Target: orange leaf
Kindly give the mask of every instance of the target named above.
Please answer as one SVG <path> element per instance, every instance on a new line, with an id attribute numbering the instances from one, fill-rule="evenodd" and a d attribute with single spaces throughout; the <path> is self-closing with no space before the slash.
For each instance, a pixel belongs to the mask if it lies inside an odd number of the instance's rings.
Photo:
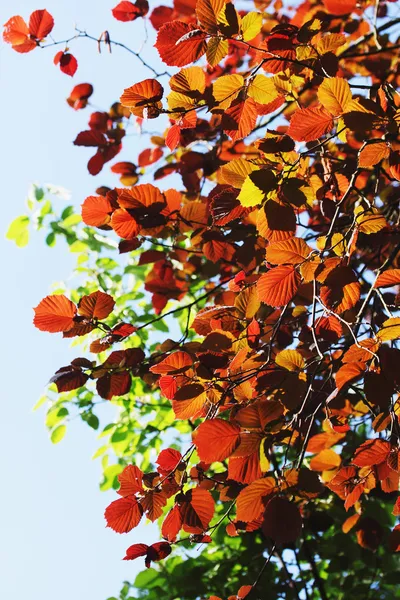
<path id="1" fill-rule="evenodd" d="M 113 209 L 111 204 L 107 197 L 101 196 L 89 196 L 84 201 L 82 205 L 82 219 L 85 224 L 90 226 L 99 227 L 106 225 L 110 222 Z"/>
<path id="2" fill-rule="evenodd" d="M 386 287 L 391 287 L 400 284 L 400 269 L 389 269 L 380 274 L 376 280 L 374 286 L 375 288 Z"/>
<path id="3" fill-rule="evenodd" d="M 218 30 L 217 22 L 217 18 L 222 9 L 227 1 L 228 0 L 198 0 L 196 4 L 196 15 L 198 20 L 201 25 L 207 32 L 212 33 L 216 33 Z"/>
<path id="4" fill-rule="evenodd" d="M 310 460 L 310 468 L 315 471 L 321 471 L 333 469 L 341 465 L 341 459 L 339 455 L 334 451 L 330 449 L 324 449 Z"/>
<path id="5" fill-rule="evenodd" d="M 4 41 L 13 45 L 17 45 L 25 43 L 29 38 L 29 29 L 25 21 L 22 17 L 18 15 L 10 18 L 4 25 L 3 37 Z"/>
<path id="6" fill-rule="evenodd" d="M 269 244 L 266 250 L 266 258 L 267 262 L 278 265 L 288 263 L 295 265 L 304 262 L 312 250 L 312 248 L 301 238 L 293 237 L 289 239 Z"/>
<path id="7" fill-rule="evenodd" d="M 127 240 L 134 239 L 139 232 L 140 228 L 138 224 L 134 218 L 124 209 L 118 209 L 113 212 L 111 220 L 111 225 L 114 230 L 117 234 L 120 237 Z"/>
<path id="8" fill-rule="evenodd" d="M 389 442 L 379 439 L 374 440 L 368 440 L 359 446 L 355 453 L 352 463 L 360 467 L 377 465 L 385 461 L 389 455 L 391 450 L 391 446 Z"/>
<path id="9" fill-rule="evenodd" d="M 128 88 L 126 88 L 120 98 L 121 105 L 128 107 L 136 116 L 143 117 L 144 115 L 143 110 L 147 107 L 153 106 L 156 109 L 153 114 L 151 107 L 147 115 L 149 117 L 158 116 L 161 106 L 157 106 L 163 96 L 164 89 L 156 79 L 146 79 Z"/>
<path id="10" fill-rule="evenodd" d="M 327 276 L 321 289 L 320 295 L 323 303 L 335 312 L 340 313 L 354 307 L 357 303 L 360 297 L 361 286 L 351 268 L 346 266 L 338 266 L 331 271 Z"/>
<path id="11" fill-rule="evenodd" d="M 197 448 L 198 453 L 201 460 L 207 463 L 211 463 L 215 461 L 222 461 L 229 457 L 238 445 L 240 438 L 240 427 L 232 423 L 218 419 L 213 419 L 201 423 L 194 436 L 194 442 Z"/>
<path id="12" fill-rule="evenodd" d="M 287 134 L 296 141 L 304 141 L 306 142 L 316 140 L 323 135 L 329 132 L 333 129 L 334 123 L 332 116 L 324 107 L 312 107 L 314 108 L 299 109 L 294 113 L 291 119 Z"/>
<path id="13" fill-rule="evenodd" d="M 361 377 L 366 369 L 366 366 L 364 362 L 359 361 L 345 364 L 337 371 L 336 376 L 336 385 L 339 390 L 345 385 Z"/>
<path id="14" fill-rule="evenodd" d="M 249 522 L 259 518 L 264 508 L 263 499 L 275 491 L 276 485 L 274 478 L 270 477 L 266 477 L 252 482 L 246 488 L 242 490 L 237 498 L 236 504 L 237 510 L 237 519 L 240 521 Z"/>
<path id="15" fill-rule="evenodd" d="M 196 418 L 203 414 L 203 408 L 207 398 L 205 391 L 200 392 L 192 391 L 193 395 L 186 399 L 180 400 L 174 399 L 172 402 L 172 408 L 177 419 L 183 419 L 181 420 Z M 184 386 L 175 396 L 179 395 L 179 392 L 183 391 L 187 394 L 186 388 L 192 387 L 193 386 Z M 195 383 L 193 387 L 197 386 Z"/>
<path id="16" fill-rule="evenodd" d="M 260 300 L 269 306 L 278 307 L 286 305 L 293 298 L 296 293 L 300 283 L 300 276 L 292 266 L 279 266 L 270 270 L 259 278 L 257 282 L 257 290 Z"/>
<path id="17" fill-rule="evenodd" d="M 304 369 L 305 365 L 305 361 L 302 355 L 298 350 L 290 349 L 286 349 L 278 353 L 275 360 L 277 365 L 283 368 L 294 372 L 298 372 Z"/>
<path id="18" fill-rule="evenodd" d="M 343 15 L 350 14 L 355 9 L 357 4 L 356 0 L 323 0 L 323 3 L 328 14 L 337 15 Z"/>
<path id="19" fill-rule="evenodd" d="M 73 327 L 76 314 L 76 306 L 64 295 L 49 295 L 42 300 L 34 310 L 35 314 L 33 322 L 35 326 L 42 331 L 52 332 L 51 333 L 67 331 Z"/>
<path id="20" fill-rule="evenodd" d="M 374 166 L 383 160 L 389 157 L 390 152 L 390 148 L 385 141 L 380 141 L 378 142 L 369 144 L 365 146 L 361 150 L 359 154 L 359 166 L 362 168 L 369 168 Z"/>
<path id="21" fill-rule="evenodd" d="M 78 305 L 78 311 L 80 315 L 90 319 L 94 318 L 101 319 L 106 318 L 113 310 L 115 303 L 114 299 L 108 294 L 98 291 L 86 296 L 83 296 Z"/>
<path id="22" fill-rule="evenodd" d="M 233 102 L 231 106 L 223 114 L 221 125 L 225 133 L 230 136 L 233 141 L 236 141 L 244 138 L 249 135 L 255 126 L 257 118 L 257 105 L 251 97 L 243 101 L 238 100 Z"/>
<path id="23" fill-rule="evenodd" d="M 177 374 L 185 372 L 189 368 L 193 366 L 193 361 L 191 357 L 188 353 L 181 351 L 177 351 L 167 356 L 167 357 L 157 364 L 152 366 L 150 370 L 152 373 L 164 375 L 165 374 Z"/>
<path id="24" fill-rule="evenodd" d="M 137 501 L 135 497 L 131 496 L 126 498 L 121 498 L 111 503 L 106 509 L 104 515 L 107 522 L 107 526 L 109 527 L 118 533 L 126 533 L 130 531 L 139 524 L 143 513 L 143 510 L 141 506 Z"/>

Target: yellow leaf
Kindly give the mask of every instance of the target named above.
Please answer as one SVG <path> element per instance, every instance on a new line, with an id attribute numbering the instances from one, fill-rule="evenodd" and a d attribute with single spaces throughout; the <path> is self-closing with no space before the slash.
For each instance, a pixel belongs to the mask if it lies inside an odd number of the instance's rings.
<path id="1" fill-rule="evenodd" d="M 184 94 L 188 92 L 194 92 L 204 93 L 206 83 L 204 70 L 201 67 L 193 66 L 191 67 L 183 68 L 178 73 L 171 77 L 169 84 L 171 90 Z"/>
<path id="2" fill-rule="evenodd" d="M 245 180 L 239 195 L 237 199 L 239 200 L 242 206 L 249 207 L 255 206 L 262 203 L 265 198 L 265 193 L 256 186 L 253 182 L 249 176 Z"/>
<path id="3" fill-rule="evenodd" d="M 274 172 L 271 170 L 259 170 L 249 174 L 244 182 L 241 190 L 238 199 L 243 206 L 248 207 L 255 206 L 261 203 L 266 198 L 268 193 L 275 189 L 276 185 L 276 178 Z"/>
<path id="4" fill-rule="evenodd" d="M 318 98 L 321 103 L 329 112 L 335 116 L 339 115 L 346 111 L 347 107 L 352 100 L 352 94 L 348 83 L 345 79 L 338 77 L 332 77 L 323 81 L 318 90 Z"/>
<path id="5" fill-rule="evenodd" d="M 221 167 L 220 172 L 221 183 L 225 183 L 231 185 L 236 188 L 240 189 L 248 175 L 252 172 L 260 168 L 247 161 L 244 159 L 237 159 Z"/>
<path id="6" fill-rule="evenodd" d="M 262 14 L 257 12 L 252 11 L 248 13 L 243 17 L 242 22 L 242 29 L 243 41 L 247 42 L 255 38 L 261 30 L 262 26 Z"/>
<path id="7" fill-rule="evenodd" d="M 167 96 L 168 106 L 169 110 L 177 113 L 186 111 L 192 108 L 195 104 L 195 100 L 184 94 L 173 91 Z"/>
<path id="8" fill-rule="evenodd" d="M 269 78 L 263 75 L 256 75 L 249 85 L 247 92 L 250 97 L 254 99 L 257 103 L 262 104 L 267 104 L 271 102 L 277 98 L 279 94 L 275 85 L 273 77 Z"/>
<path id="9" fill-rule="evenodd" d="M 335 233 L 332 237 L 331 243 L 332 249 L 337 256 L 341 256 L 345 255 L 347 249 L 347 245 L 346 241 L 344 237 L 341 233 Z"/>
<path id="10" fill-rule="evenodd" d="M 313 38 L 313 46 L 316 47 L 317 52 L 321 55 L 331 52 L 335 53 L 335 51 L 346 43 L 346 36 L 342 33 L 331 33 L 327 33 L 321 34 Z M 316 44 L 314 43 L 318 37 L 318 41 Z"/>
<path id="11" fill-rule="evenodd" d="M 213 95 L 218 104 L 218 109 L 225 109 L 229 107 L 234 99 L 237 97 L 244 84 L 244 79 L 242 75 L 236 74 L 219 77 L 213 84 Z"/>
<path id="12" fill-rule="evenodd" d="M 269 469 L 270 465 L 270 462 L 267 455 L 265 451 L 265 446 L 264 442 L 265 442 L 267 438 L 265 438 L 261 441 L 260 448 L 260 466 L 262 473 L 266 473 Z"/>
<path id="13" fill-rule="evenodd" d="M 275 361 L 277 365 L 290 371 L 299 371 L 303 369 L 305 365 L 304 357 L 296 350 L 283 350 L 276 355 Z"/>
<path id="14" fill-rule="evenodd" d="M 228 53 L 229 46 L 227 40 L 222 39 L 214 37 L 210 39 L 207 46 L 206 55 L 207 61 L 210 66 L 216 66 Z"/>
<path id="15" fill-rule="evenodd" d="M 356 220 L 358 225 L 359 231 L 365 234 L 370 234 L 375 233 L 386 227 L 387 225 L 386 219 L 382 216 L 376 208 L 372 208 L 367 211 L 360 206 L 355 207 Z"/>
<path id="16" fill-rule="evenodd" d="M 386 320 L 383 324 L 381 329 L 377 332 L 377 337 L 381 342 L 386 341 L 394 340 L 400 338 L 400 318 L 399 317 L 395 318 L 390 318 Z"/>

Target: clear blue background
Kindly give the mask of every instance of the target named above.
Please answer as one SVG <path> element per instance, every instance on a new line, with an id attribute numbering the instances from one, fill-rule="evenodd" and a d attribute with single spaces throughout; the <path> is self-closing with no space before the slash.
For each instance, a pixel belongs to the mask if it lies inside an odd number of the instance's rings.
<path id="1" fill-rule="evenodd" d="M 0 514 L 0 597 L 9 600 L 105 600 L 108 596 L 117 595 L 123 579 L 132 580 L 142 564 L 121 561 L 127 546 L 138 541 L 155 541 L 153 529 L 141 526 L 131 534 L 119 535 L 104 527 L 103 513 L 105 506 L 116 497 L 114 493 L 101 493 L 98 488 L 101 471 L 99 463 L 90 459 L 99 444 L 93 431 L 76 419 L 69 425 L 66 438 L 57 446 L 52 446 L 44 425 L 44 411 L 32 412 L 33 405 L 42 394 L 48 378 L 74 354 L 67 339 L 34 330 L 32 323 L 32 309 L 50 290 L 51 282 L 68 279 L 75 259 L 59 241 L 54 249 L 47 248 L 42 235 L 34 233 L 27 248 L 19 249 L 4 237 L 9 222 L 26 211 L 24 203 L 30 183 L 34 181 L 64 186 L 71 191 L 73 204 L 78 205 L 101 184 L 117 184 L 107 169 L 95 179 L 87 173 L 86 163 L 93 150 L 73 147 L 72 142 L 78 132 L 86 127 L 91 109 L 75 112 L 64 101 L 75 84 L 91 81 L 96 89 L 92 99 L 96 107 L 107 108 L 118 98 L 123 89 L 151 75 L 136 58 L 116 47 L 111 56 L 105 51 L 98 56 L 96 42 L 77 40 L 69 46 L 78 59 L 79 67 L 73 78 L 63 75 L 53 63 L 53 56 L 62 46 L 20 54 L 0 42 L 1 78 L 1 198 L 1 223 L 2 291 L 0 295 L 2 341 L 1 378 L 2 424 L 0 436 L 1 477 Z M 110 13 L 117 0 L 49 0 L 45 6 L 35 0 L 16 0 L 0 5 L 0 23 L 5 23 L 12 15 L 19 14 L 27 20 L 33 10 L 45 7 L 55 18 L 55 27 L 52 34 L 57 41 L 73 35 L 74 24 L 96 37 L 107 28 L 113 38 L 138 49 L 144 37 L 143 22 L 118 23 Z M 119 159 L 135 161 L 142 142 L 132 136 Z M 156 54 L 154 48 L 146 51 L 152 61 Z"/>

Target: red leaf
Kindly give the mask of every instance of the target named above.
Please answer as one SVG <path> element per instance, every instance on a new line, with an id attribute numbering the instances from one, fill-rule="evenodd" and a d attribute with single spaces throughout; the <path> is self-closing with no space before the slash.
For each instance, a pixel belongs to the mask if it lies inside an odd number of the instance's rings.
<path id="1" fill-rule="evenodd" d="M 33 322 L 35 326 L 42 331 L 52 332 L 51 333 L 67 331 L 73 327 L 76 314 L 76 306 L 64 295 L 50 295 L 43 299 L 34 310 L 35 312 L 35 316 Z"/>
<path id="2" fill-rule="evenodd" d="M 108 143 L 103 133 L 95 130 L 86 130 L 88 131 L 83 131 L 78 134 L 73 143 L 77 146 L 93 147 L 97 147 L 104 146 Z"/>
<path id="3" fill-rule="evenodd" d="M 98 319 L 104 319 L 111 313 L 114 307 L 115 303 L 114 299 L 108 294 L 98 291 L 82 297 L 78 305 L 78 310 L 79 314 L 89 319 L 97 318 Z"/>
<path id="4" fill-rule="evenodd" d="M 76 59 L 72 54 L 61 51 L 55 55 L 54 60 L 54 64 L 60 66 L 60 69 L 63 73 L 72 77 L 75 73 L 78 67 L 78 64 Z"/>
<path id="5" fill-rule="evenodd" d="M 214 514 L 214 501 L 209 491 L 201 488 L 194 488 L 185 494 L 185 502 L 182 503 L 181 507 L 181 511 L 183 522 L 183 529 L 188 533 L 202 533 L 207 529 Z"/>
<path id="6" fill-rule="evenodd" d="M 112 13 L 115 18 L 120 21 L 126 22 L 130 21 L 134 21 L 136 18 L 145 16 L 149 9 L 149 5 L 147 0 L 137 0 L 134 5 L 132 2 L 126 0 L 122 0 L 116 7 L 112 9 Z"/>
<path id="7" fill-rule="evenodd" d="M 174 377 L 169 375 L 164 375 L 166 376 L 161 376 L 158 382 L 161 392 L 164 396 L 170 400 L 174 398 L 177 391 L 177 385 L 176 381 Z"/>
<path id="8" fill-rule="evenodd" d="M 174 21 L 165 24 L 159 29 L 155 46 L 157 49 L 163 62 L 171 66 L 184 66 L 197 60 L 206 52 L 206 34 L 192 25 L 179 21 Z"/>
<path id="9" fill-rule="evenodd" d="M 171 472 L 175 469 L 182 459 L 182 456 L 180 452 L 172 448 L 168 448 L 163 450 L 162 450 L 157 459 L 156 462 L 159 466 L 159 470 L 166 472 Z"/>
<path id="10" fill-rule="evenodd" d="M 163 537 L 169 541 L 174 542 L 182 526 L 182 516 L 180 506 L 176 504 L 170 511 L 164 520 L 161 531 Z"/>
<path id="11" fill-rule="evenodd" d="M 109 527 L 118 533 L 126 533 L 130 531 L 139 524 L 143 513 L 141 505 L 137 501 L 134 496 L 126 498 L 121 498 L 113 502 L 106 508 L 104 516 L 107 522 L 107 526 Z"/>
<path id="12" fill-rule="evenodd" d="M 122 559 L 125 560 L 133 560 L 141 556 L 146 556 L 149 548 L 149 546 L 145 544 L 135 544 L 131 546 L 126 550 L 126 556 Z"/>
<path id="13" fill-rule="evenodd" d="M 143 474 L 141 470 L 136 466 L 132 465 L 128 465 L 118 477 L 118 480 L 120 484 L 120 488 L 117 492 L 120 496 L 126 497 L 131 496 L 137 493 L 143 492 L 143 488 L 142 484 Z"/>
<path id="14" fill-rule="evenodd" d="M 194 436 L 194 442 L 197 448 L 198 453 L 201 460 L 207 463 L 211 463 L 215 461 L 223 461 L 231 455 L 238 445 L 240 440 L 240 427 L 230 422 L 219 419 L 211 419 L 200 424 Z"/>
<path id="15" fill-rule="evenodd" d="M 85 385 L 85 384 L 90 377 L 78 368 L 74 368 L 72 364 L 70 367 L 65 367 L 57 371 L 54 376 L 50 379 L 50 383 L 55 383 L 57 387 L 57 392 L 65 392 L 80 388 Z"/>
<path id="16" fill-rule="evenodd" d="M 167 557 L 171 553 L 172 549 L 168 542 L 158 542 L 151 545 L 148 550 L 147 555 L 145 562 L 146 567 L 149 568 L 152 560 L 156 562 L 161 560 Z"/>
<path id="17" fill-rule="evenodd" d="M 155 29 L 158 30 L 166 23 L 170 21 L 174 12 L 173 8 L 165 6 L 156 6 L 153 10 L 150 16 L 150 21 Z"/>
<path id="18" fill-rule="evenodd" d="M 41 40 L 49 35 L 52 30 L 54 26 L 54 20 L 51 14 L 47 10 L 43 9 L 34 11 L 30 16 L 29 25 L 29 33 L 37 39 Z"/>
<path id="19" fill-rule="evenodd" d="M 172 151 L 178 146 L 180 139 L 181 132 L 181 128 L 179 125 L 173 124 L 169 129 L 165 139 L 165 142 L 168 148 Z"/>
<path id="20" fill-rule="evenodd" d="M 96 387 L 97 391 L 102 398 L 110 400 L 115 396 L 121 396 L 126 394 L 129 392 L 131 385 L 131 375 L 127 372 L 120 373 L 108 373 L 97 380 Z"/>
<path id="21" fill-rule="evenodd" d="M 66 99 L 69 105 L 76 110 L 83 109 L 87 105 L 88 99 L 93 93 L 93 85 L 86 83 L 82 83 L 84 84 L 79 84 L 72 89 L 70 96 Z"/>
<path id="22" fill-rule="evenodd" d="M 101 153 L 99 149 L 94 156 L 88 161 L 88 165 L 87 166 L 89 173 L 93 176 L 94 176 L 101 172 L 102 169 L 105 163 L 104 158 L 102 153 Z"/>
<path id="23" fill-rule="evenodd" d="M 300 536 L 302 527 L 302 521 L 299 509 L 294 503 L 283 497 L 274 497 L 268 503 L 264 515 L 264 521 L 262 526 L 262 530 L 264 534 L 278 544 L 284 544 L 293 542 Z"/>
<path id="24" fill-rule="evenodd" d="M 138 157 L 138 165 L 141 167 L 147 166 L 152 164 L 159 160 L 163 156 L 163 152 L 160 147 L 156 147 L 151 149 L 146 149 L 141 152 Z"/>

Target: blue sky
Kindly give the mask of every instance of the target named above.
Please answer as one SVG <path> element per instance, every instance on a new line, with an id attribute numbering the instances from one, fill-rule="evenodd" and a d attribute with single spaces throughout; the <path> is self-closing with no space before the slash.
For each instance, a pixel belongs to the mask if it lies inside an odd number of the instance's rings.
<path id="1" fill-rule="evenodd" d="M 2 365 L 2 432 L 0 438 L 2 478 L 0 541 L 0 597 L 10 600 L 65 600 L 78 599 L 103 600 L 117 593 L 124 578 L 132 580 L 142 565 L 122 561 L 126 547 L 136 541 L 156 541 L 152 532 L 143 526 L 127 536 L 116 534 L 104 527 L 103 510 L 116 494 L 99 492 L 100 464 L 90 459 L 98 444 L 95 433 L 77 419 L 69 426 L 66 438 L 57 447 L 51 444 L 45 427 L 43 409 L 33 414 L 32 407 L 41 395 L 49 377 L 72 356 L 68 341 L 33 329 L 32 309 L 49 291 L 52 282 L 67 279 L 75 260 L 61 243 L 49 250 L 40 234 L 33 234 L 28 248 L 19 249 L 4 238 L 8 223 L 25 210 L 24 202 L 31 182 L 50 183 L 63 186 L 71 191 L 73 203 L 78 206 L 100 184 L 117 184 L 106 168 L 104 174 L 94 178 L 87 174 L 86 166 L 91 150 L 73 147 L 72 140 L 79 131 L 86 128 L 90 110 L 75 112 L 64 102 L 74 84 L 88 81 L 94 84 L 93 104 L 106 108 L 117 99 L 124 88 L 151 75 L 136 59 L 119 49 L 98 55 L 96 44 L 87 40 L 78 40 L 70 47 L 80 64 L 73 79 L 61 73 L 52 61 L 58 47 L 22 55 L 12 51 L 10 46 L 0 43 L 0 60 L 2 132 L 2 193 L 1 244 L 3 290 L 0 296 L 3 340 Z M 45 7 L 55 17 L 54 39 L 70 38 L 75 24 L 97 37 L 107 27 L 112 37 L 137 49 L 143 36 L 143 23 L 120 23 L 112 18 L 111 9 L 117 2 L 102 0 L 50 0 L 43 5 L 35 0 L 17 0 L 0 4 L 0 23 L 5 23 L 13 14 L 21 14 L 27 21 L 32 10 Z M 143 144 L 133 136 L 121 155 L 121 160 L 135 160 Z M 152 48 L 149 55 L 157 57 Z"/>

